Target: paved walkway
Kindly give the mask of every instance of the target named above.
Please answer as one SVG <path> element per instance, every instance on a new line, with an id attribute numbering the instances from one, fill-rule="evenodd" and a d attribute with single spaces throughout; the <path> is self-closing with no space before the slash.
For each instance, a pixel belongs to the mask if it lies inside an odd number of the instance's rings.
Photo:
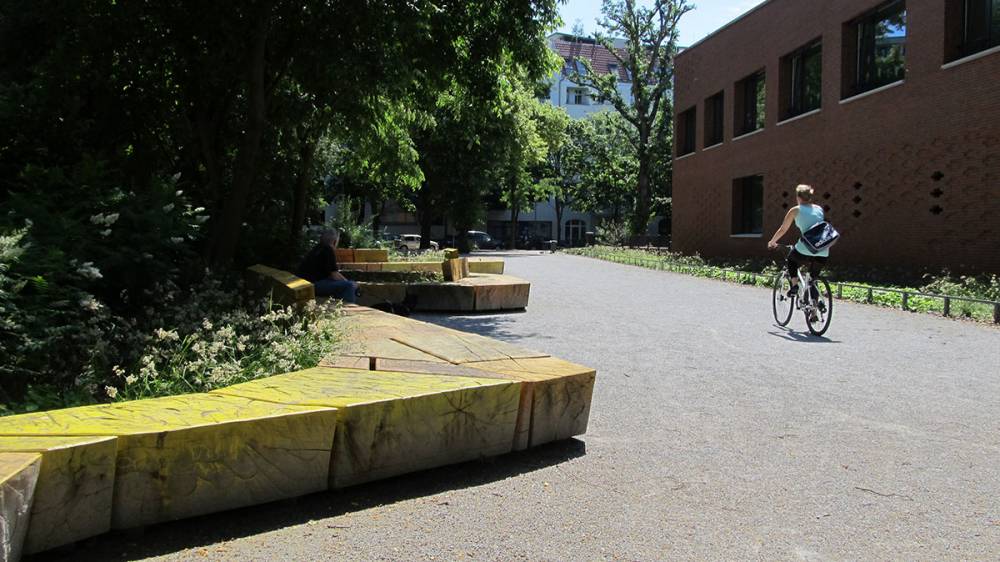
<path id="1" fill-rule="evenodd" d="M 350 490 L 151 528 L 142 536 L 115 535 L 98 539 L 65 557 L 132 558 L 157 555 L 176 561 L 206 554 L 211 559 L 451 560 L 866 559 L 997 559 L 1000 548 L 1000 330 L 987 326 L 839 302 L 827 340 L 774 327 L 766 290 L 560 255 L 519 254 L 508 258 L 508 272 L 533 281 L 530 310 L 526 314 L 420 318 L 516 343 L 599 368 L 590 431 L 584 438 L 494 460 L 441 469 Z M 805 332 L 801 315 L 790 326 Z"/>

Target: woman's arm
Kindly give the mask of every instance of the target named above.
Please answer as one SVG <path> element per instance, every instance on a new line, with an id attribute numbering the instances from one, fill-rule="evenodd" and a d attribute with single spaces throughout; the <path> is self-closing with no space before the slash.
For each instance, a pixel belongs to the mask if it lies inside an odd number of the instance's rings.
<path id="1" fill-rule="evenodd" d="M 787 212 L 782 224 L 768 243 L 768 248 L 773 249 L 777 248 L 778 242 L 787 232 L 791 227 L 798 212 L 798 206 L 792 208 Z"/>

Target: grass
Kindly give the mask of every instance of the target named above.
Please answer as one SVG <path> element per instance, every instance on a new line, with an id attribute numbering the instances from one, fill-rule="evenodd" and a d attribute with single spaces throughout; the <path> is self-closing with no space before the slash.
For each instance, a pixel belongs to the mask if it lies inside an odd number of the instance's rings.
<path id="1" fill-rule="evenodd" d="M 903 295 L 899 292 L 940 294 L 951 298 L 949 316 L 965 318 L 986 322 L 994 322 L 994 305 L 974 303 L 953 299 L 962 298 L 989 300 L 994 296 L 998 281 L 995 276 L 986 280 L 965 278 L 954 279 L 947 276 L 936 277 L 920 288 L 905 284 L 875 283 L 856 281 L 835 268 L 831 268 L 824 276 L 830 281 L 833 292 L 837 294 L 837 283 L 850 286 L 842 286 L 840 296 L 844 300 L 898 309 L 903 309 Z M 617 263 L 686 274 L 702 278 L 715 279 L 770 288 L 775 277 L 781 269 L 776 261 L 771 263 L 747 261 L 718 264 L 711 263 L 698 256 L 687 256 L 673 253 L 599 246 L 565 250 L 569 254 L 583 256 Z M 915 312 L 944 315 L 945 302 L 943 298 L 919 296 L 910 294 L 905 309 Z M 953 287 L 955 292 L 934 291 L 940 287 Z"/>

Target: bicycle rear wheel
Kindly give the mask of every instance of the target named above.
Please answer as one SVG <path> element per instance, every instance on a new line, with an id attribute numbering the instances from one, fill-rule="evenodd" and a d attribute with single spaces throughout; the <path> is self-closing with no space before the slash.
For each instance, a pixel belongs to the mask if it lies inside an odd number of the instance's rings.
<path id="1" fill-rule="evenodd" d="M 830 285 L 825 279 L 816 279 L 815 284 L 819 294 L 818 300 L 813 304 L 813 308 L 815 315 L 807 313 L 806 318 L 806 322 L 809 330 L 813 335 L 822 336 L 828 330 L 832 320 L 833 310 L 834 305 Z"/>
<path id="2" fill-rule="evenodd" d="M 789 324 L 795 308 L 795 296 L 788 296 L 791 287 L 791 283 L 786 271 L 775 277 L 773 284 L 772 303 L 774 318 L 778 325 L 783 327 Z"/>

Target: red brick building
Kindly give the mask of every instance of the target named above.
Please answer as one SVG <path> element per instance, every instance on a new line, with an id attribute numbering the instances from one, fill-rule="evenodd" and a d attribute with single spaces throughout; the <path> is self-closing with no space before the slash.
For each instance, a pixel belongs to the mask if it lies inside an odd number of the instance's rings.
<path id="1" fill-rule="evenodd" d="M 770 0 L 682 53 L 676 58 L 676 124 L 673 239 L 675 250 L 712 256 L 761 256 L 789 206 L 795 206 L 795 185 L 809 182 L 844 238 L 833 251 L 834 262 L 1000 272 L 1000 0 Z"/>

